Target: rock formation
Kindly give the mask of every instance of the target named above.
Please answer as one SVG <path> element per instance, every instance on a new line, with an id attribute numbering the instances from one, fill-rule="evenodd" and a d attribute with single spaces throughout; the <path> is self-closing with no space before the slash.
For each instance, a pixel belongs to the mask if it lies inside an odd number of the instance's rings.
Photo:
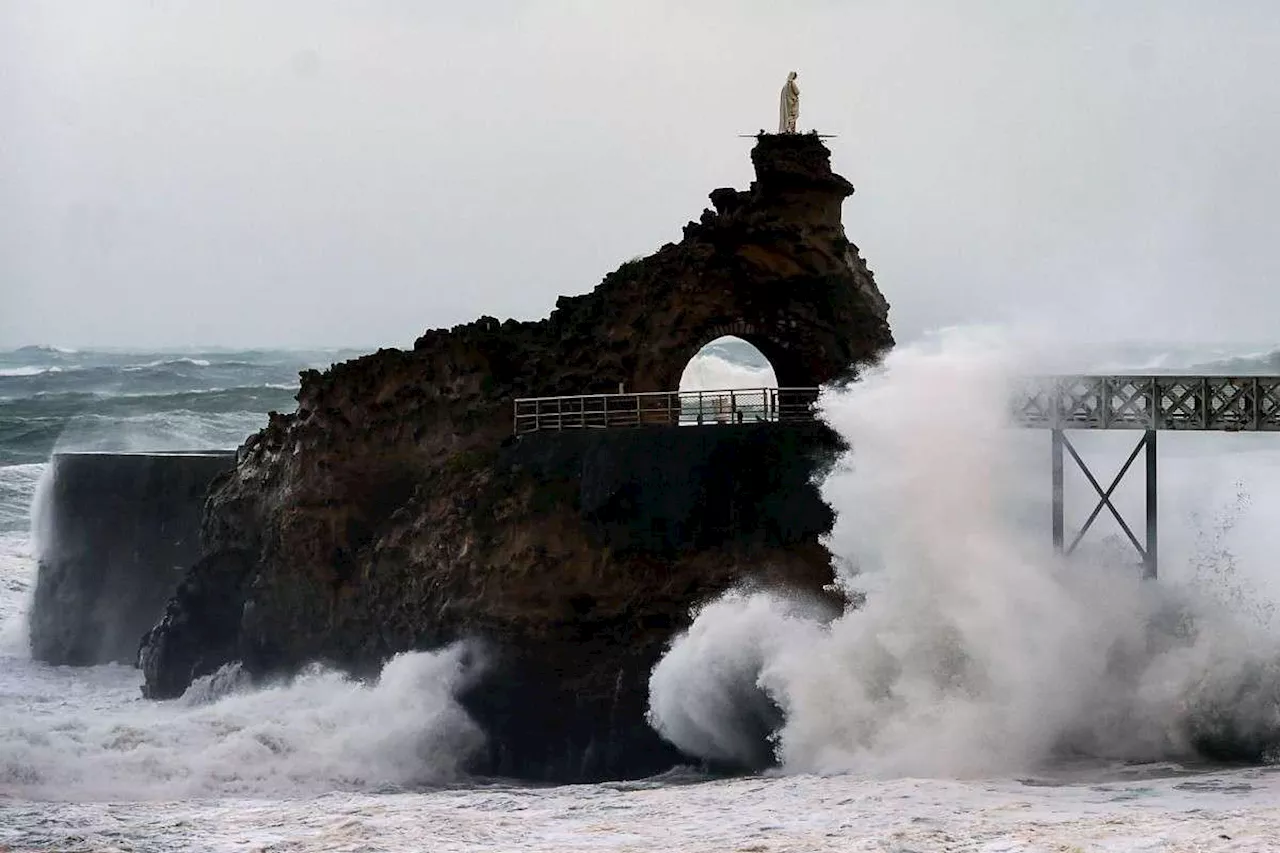
<path id="1" fill-rule="evenodd" d="M 676 757 L 643 722 L 649 671 L 692 607 L 739 581 L 755 579 L 816 590 L 831 579 L 830 556 L 819 540 L 833 522 L 813 483 L 841 448 L 824 425 L 638 429 L 512 437 L 512 401 L 516 397 L 676 389 L 687 361 L 706 343 L 728 333 L 749 340 L 770 360 L 782 387 L 841 382 L 891 344 L 886 303 L 841 224 L 841 205 L 853 187 L 830 170 L 829 152 L 815 135 L 760 136 L 752 152 L 757 178 L 748 191 L 714 190 L 711 209 L 685 227 L 683 240 L 622 266 L 587 295 L 560 298 L 548 319 L 528 323 L 490 319 L 424 334 L 411 351 L 385 350 L 318 372 L 303 372 L 296 413 L 276 416 L 239 449 L 236 470 L 210 497 L 203 528 L 205 557 L 189 572 L 141 651 L 147 694 L 159 698 L 178 695 L 191 680 L 237 657 L 255 673 L 287 672 L 315 659 L 370 674 L 393 653 L 472 638 L 489 668 L 464 701 L 490 735 L 490 753 L 477 759 L 480 772 L 563 780 L 632 775 L 663 769 Z"/>

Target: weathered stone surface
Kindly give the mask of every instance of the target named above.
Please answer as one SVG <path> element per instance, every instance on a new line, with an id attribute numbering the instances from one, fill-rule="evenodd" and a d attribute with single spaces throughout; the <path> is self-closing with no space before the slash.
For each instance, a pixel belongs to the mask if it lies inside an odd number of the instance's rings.
<path id="1" fill-rule="evenodd" d="M 231 453 L 201 454 L 54 454 L 50 482 L 41 494 L 38 579 L 28 625 L 34 658 L 58 665 L 93 665 L 111 662 L 134 663 L 140 637 L 156 622 L 186 569 L 199 556 L 201 512 L 210 481 L 233 466 Z"/>
<path id="2" fill-rule="evenodd" d="M 839 443 L 826 427 L 715 427 L 510 438 L 513 397 L 672 389 L 697 349 L 724 333 L 744 337 L 768 356 L 783 387 L 843 381 L 892 343 L 884 299 L 840 223 L 841 204 L 853 188 L 830 170 L 828 151 L 815 136 L 761 136 L 752 155 L 759 178 L 748 191 L 716 190 L 700 221 L 686 226 L 683 240 L 619 268 L 587 295 L 560 298 L 549 319 L 525 323 L 487 319 L 422 335 L 412 351 L 385 350 L 302 377 L 297 413 L 276 416 L 240 449 L 236 472 L 213 494 L 203 527 L 207 559 L 194 568 L 144 649 L 149 696 L 173 696 L 191 679 L 236 656 L 255 672 L 287 671 L 315 658 L 370 672 L 395 651 L 433 647 L 464 636 L 482 639 L 492 671 L 465 700 L 492 737 L 484 770 L 532 777 L 567 779 L 628 775 L 659 769 L 673 757 L 643 722 L 644 692 L 651 667 L 692 606 L 740 580 L 755 578 L 815 589 L 830 579 L 830 556 L 818 541 L 832 520 L 810 480 L 834 458 Z M 235 619 L 234 642 L 193 617 L 208 596 L 227 596 L 216 609 Z"/>

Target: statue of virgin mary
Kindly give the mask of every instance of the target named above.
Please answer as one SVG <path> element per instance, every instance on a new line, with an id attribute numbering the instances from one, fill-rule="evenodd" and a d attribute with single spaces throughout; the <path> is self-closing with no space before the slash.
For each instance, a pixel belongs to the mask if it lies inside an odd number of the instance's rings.
<path id="1" fill-rule="evenodd" d="M 793 71 L 788 74 L 787 80 L 781 90 L 780 105 L 779 134 L 790 133 L 795 133 L 799 110 L 799 90 L 796 81 L 797 73 Z"/>

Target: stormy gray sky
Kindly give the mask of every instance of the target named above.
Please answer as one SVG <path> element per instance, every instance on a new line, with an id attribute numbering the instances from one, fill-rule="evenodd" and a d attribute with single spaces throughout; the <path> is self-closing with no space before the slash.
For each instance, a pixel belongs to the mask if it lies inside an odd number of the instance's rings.
<path id="1" fill-rule="evenodd" d="M 830 133 L 835 165 L 858 189 L 845 206 L 845 227 L 878 276 L 900 341 L 942 325 L 1005 321 L 1085 339 L 1280 340 L 1280 6 L 1271 0 L 1003 2 L 590 0 L 173 2 L 0 0 L 0 347 L 37 343 L 114 346 L 409 344 L 423 328 L 459 323 L 481 313 L 530 319 L 546 314 L 558 294 L 584 292 L 619 263 L 676 238 L 715 187 L 750 181 L 747 133 L 776 124 L 776 96 L 788 70 L 799 71 L 802 127 Z"/>

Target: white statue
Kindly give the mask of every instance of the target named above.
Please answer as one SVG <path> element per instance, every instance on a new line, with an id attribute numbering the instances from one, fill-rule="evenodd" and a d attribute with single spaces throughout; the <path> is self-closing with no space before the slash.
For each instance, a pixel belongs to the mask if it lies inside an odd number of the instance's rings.
<path id="1" fill-rule="evenodd" d="M 781 91 L 780 104 L 779 134 L 790 133 L 796 133 L 796 128 L 799 110 L 799 90 L 796 82 L 797 72 L 791 71 Z"/>

